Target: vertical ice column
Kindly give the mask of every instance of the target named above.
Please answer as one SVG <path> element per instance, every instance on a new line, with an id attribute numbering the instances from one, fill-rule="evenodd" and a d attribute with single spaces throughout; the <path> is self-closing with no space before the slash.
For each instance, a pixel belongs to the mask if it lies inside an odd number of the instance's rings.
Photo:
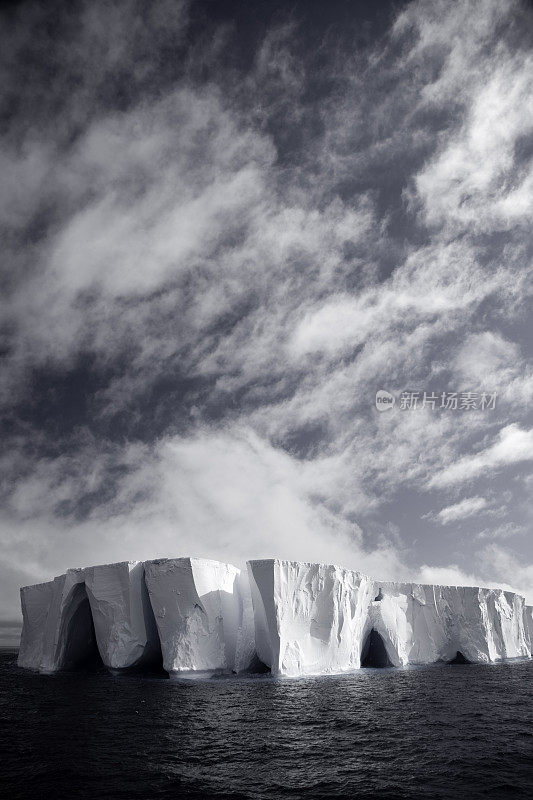
<path id="1" fill-rule="evenodd" d="M 44 632 L 50 606 L 52 602 L 54 586 L 54 582 L 50 581 L 36 585 L 23 587 L 20 590 L 23 624 L 18 659 L 18 665 L 28 669 L 39 670 L 42 661 Z"/>
<path id="2" fill-rule="evenodd" d="M 370 603 L 373 599 L 374 582 L 358 572 L 343 569 L 337 566 L 270 559 L 248 561 L 256 630 L 256 644 L 259 657 L 271 670 L 274 675 L 298 675 L 342 672 L 358 668 L 360 664 L 361 641 Z"/>
<path id="3" fill-rule="evenodd" d="M 84 581 L 84 569 L 69 569 L 64 575 L 54 578 L 52 599 L 47 617 L 43 640 L 43 654 L 40 671 L 48 673 L 77 666 L 97 653 L 97 649 L 91 612 Z"/>
<path id="4" fill-rule="evenodd" d="M 234 670 L 240 619 L 239 595 L 236 586 L 239 570 L 232 565 L 206 559 L 188 558 L 164 559 L 145 562 L 145 578 L 159 633 L 164 667 L 169 674 L 184 677 L 194 677 L 199 674 Z"/>
<path id="5" fill-rule="evenodd" d="M 234 671 L 237 673 L 248 670 L 253 664 L 256 658 L 255 629 L 253 606 L 249 579 L 247 571 L 242 571 L 238 574 L 234 585 L 238 603 L 238 622 L 235 657 Z"/>
<path id="6" fill-rule="evenodd" d="M 529 646 L 527 624 L 525 616 L 525 600 L 522 596 L 515 593 L 496 589 L 481 589 L 485 596 L 487 638 L 489 642 L 489 652 L 491 661 L 511 659 L 525 657 L 530 655 Z"/>
<path id="7" fill-rule="evenodd" d="M 533 655 L 533 606 L 525 606 L 524 611 L 525 623 L 529 638 L 529 652 L 532 657 Z"/>
<path id="8" fill-rule="evenodd" d="M 104 665 L 113 670 L 120 670 L 135 666 L 144 666 L 156 663 L 160 656 L 160 644 L 155 621 L 144 579 L 144 564 L 138 561 L 130 561 L 85 568 L 85 585 L 91 608 L 98 647 Z"/>

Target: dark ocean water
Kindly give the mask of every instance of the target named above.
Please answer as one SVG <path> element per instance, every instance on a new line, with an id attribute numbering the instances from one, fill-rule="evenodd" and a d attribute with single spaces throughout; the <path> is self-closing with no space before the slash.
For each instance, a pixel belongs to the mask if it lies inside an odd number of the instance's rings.
<path id="1" fill-rule="evenodd" d="M 182 684 L 158 677 L 112 676 L 106 673 L 74 673 L 42 677 L 16 668 L 16 652 L 0 650 L 1 797 L 10 800 L 21 798 L 90 798 L 94 800 L 172 798 L 351 798 L 389 800 L 404 798 L 533 798 L 533 662 L 491 666 L 457 665 L 400 670 L 363 670 L 351 676 L 276 681 L 266 676 Z"/>

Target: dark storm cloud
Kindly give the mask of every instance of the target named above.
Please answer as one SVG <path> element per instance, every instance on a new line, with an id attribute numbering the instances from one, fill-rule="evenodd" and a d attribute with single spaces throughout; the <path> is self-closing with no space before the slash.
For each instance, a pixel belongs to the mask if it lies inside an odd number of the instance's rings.
<path id="1" fill-rule="evenodd" d="M 528 404 L 533 388 L 528 346 L 530 154 L 531 13 L 517 2 L 414 3 L 375 10 L 375 4 L 297 4 L 287 13 L 282 4 L 154 2 L 23 4 L 3 15 L 0 212 L 4 245 L 0 395 L 4 420 L 2 543 L 6 615 L 15 615 L 14 586 L 48 577 L 70 565 L 191 552 L 229 560 L 274 555 L 340 562 L 386 576 L 417 575 L 425 580 L 502 582 L 530 592 L 533 583 L 524 469 L 533 451 Z M 375 391 L 497 391 L 495 411 L 375 411 Z"/>

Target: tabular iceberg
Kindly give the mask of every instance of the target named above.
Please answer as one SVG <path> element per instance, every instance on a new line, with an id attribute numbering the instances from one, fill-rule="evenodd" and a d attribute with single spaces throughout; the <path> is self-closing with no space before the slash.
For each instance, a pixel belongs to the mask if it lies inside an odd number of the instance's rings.
<path id="1" fill-rule="evenodd" d="M 369 624 L 382 638 L 390 660 L 393 665 L 422 664 L 453 660 L 459 652 L 466 660 L 479 663 L 487 663 L 528 656 L 528 635 L 525 624 L 525 600 L 514 593 L 482 588 L 423 585 L 408 583 L 380 583 L 379 588 L 382 596 L 381 602 L 372 604 Z"/>
<path id="2" fill-rule="evenodd" d="M 18 662 L 21 667 L 48 672 L 72 668 L 99 656 L 103 664 L 114 672 L 162 661 L 165 670 L 173 677 L 189 678 L 267 668 L 276 676 L 342 673 L 367 666 L 401 666 L 459 659 L 480 663 L 530 657 L 533 638 L 533 611 L 518 594 L 497 589 L 384 582 L 339 566 L 271 559 L 249 561 L 245 572 L 230 564 L 199 558 L 176 558 L 139 562 L 125 562 L 70 570 L 50 582 L 21 588 L 23 627 Z"/>

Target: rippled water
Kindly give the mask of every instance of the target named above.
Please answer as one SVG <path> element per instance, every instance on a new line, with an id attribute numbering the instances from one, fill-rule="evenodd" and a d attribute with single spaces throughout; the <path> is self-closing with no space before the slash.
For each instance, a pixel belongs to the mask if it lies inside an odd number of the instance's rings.
<path id="1" fill-rule="evenodd" d="M 128 798 L 304 798 L 478 798 L 533 797 L 532 662 L 490 666 L 460 665 L 398 670 L 363 670 L 350 676 L 277 681 L 267 676 L 181 684 L 163 678 L 86 673 L 40 676 L 16 668 L 14 651 L 0 653 L 0 703 L 3 798 Z"/>

